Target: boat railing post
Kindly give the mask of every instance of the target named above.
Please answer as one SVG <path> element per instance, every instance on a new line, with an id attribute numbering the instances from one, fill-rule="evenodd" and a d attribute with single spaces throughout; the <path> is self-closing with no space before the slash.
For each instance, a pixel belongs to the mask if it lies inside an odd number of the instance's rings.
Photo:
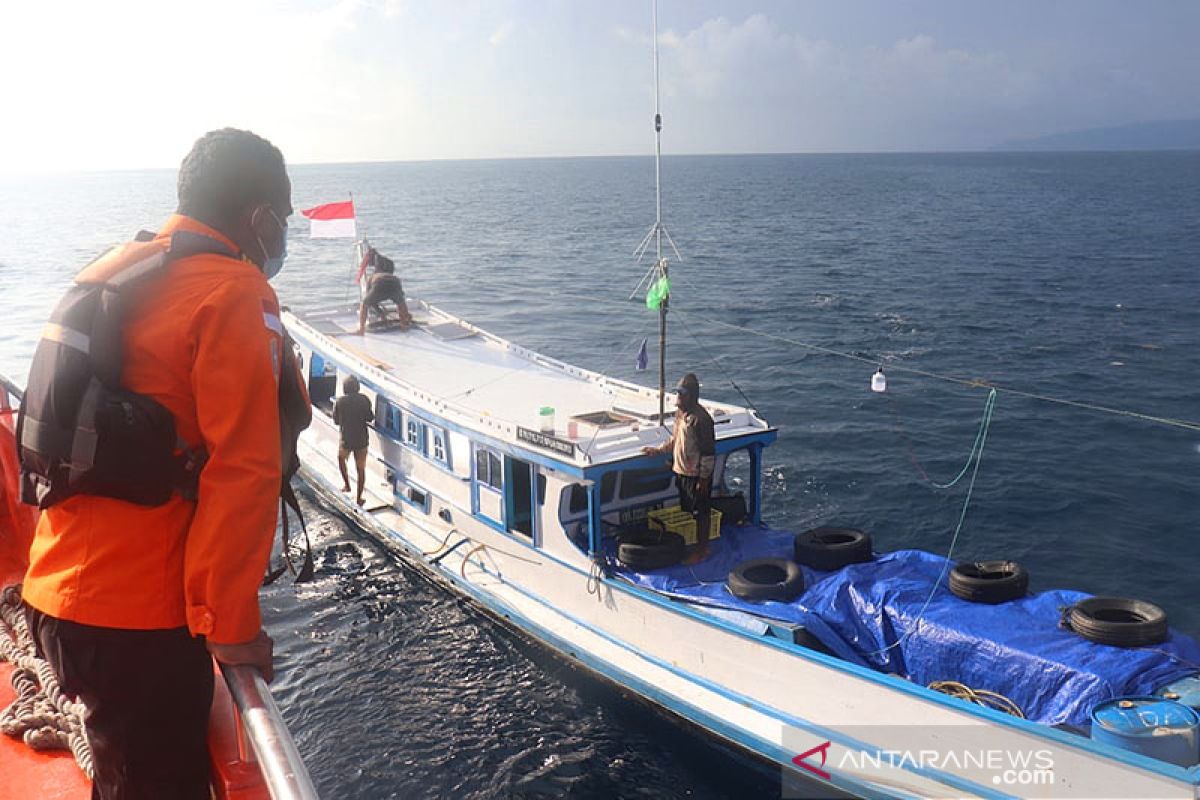
<path id="1" fill-rule="evenodd" d="M 240 717 L 241 725 L 252 747 L 272 800 L 317 800 L 318 795 L 279 710 L 260 672 L 251 666 L 221 664 L 220 667 Z"/>
<path id="2" fill-rule="evenodd" d="M 0 375 L 0 411 L 8 411 L 15 410 L 21 401 L 22 393 L 20 389 L 13 383 Z"/>
<path id="3" fill-rule="evenodd" d="M 762 505 L 762 457 L 763 446 L 760 442 L 750 445 L 749 451 L 752 480 L 752 496 L 751 521 L 757 525 L 762 525 L 761 509 Z"/>
<path id="4" fill-rule="evenodd" d="M 591 481 L 587 488 L 588 520 L 588 533 L 589 555 L 593 556 L 601 550 L 602 541 L 601 528 L 601 510 L 600 481 Z"/>

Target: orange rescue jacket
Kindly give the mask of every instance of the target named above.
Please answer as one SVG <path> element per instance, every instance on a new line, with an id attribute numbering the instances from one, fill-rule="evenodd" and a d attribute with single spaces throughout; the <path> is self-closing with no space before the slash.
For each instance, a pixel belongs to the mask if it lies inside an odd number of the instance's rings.
<path id="1" fill-rule="evenodd" d="M 202 445 L 209 455 L 194 502 L 176 495 L 163 506 L 147 507 L 101 496 L 75 495 L 42 512 L 36 531 L 22 593 L 26 602 L 48 615 L 89 625 L 130 629 L 159 629 L 183 626 L 220 644 L 250 641 L 262 627 L 257 592 L 267 565 L 276 526 L 281 474 L 278 384 L 284 339 L 276 294 L 255 264 L 210 253 L 174 261 L 162 277 L 146 287 L 126 316 L 122 386 L 151 397 L 172 411 L 179 436 L 190 446 Z M 225 236 L 189 217 L 173 215 L 152 242 L 165 249 L 173 232 L 183 230 L 207 235 L 238 251 Z M 137 259 L 140 245 L 131 244 L 110 252 L 84 271 L 115 271 Z"/>

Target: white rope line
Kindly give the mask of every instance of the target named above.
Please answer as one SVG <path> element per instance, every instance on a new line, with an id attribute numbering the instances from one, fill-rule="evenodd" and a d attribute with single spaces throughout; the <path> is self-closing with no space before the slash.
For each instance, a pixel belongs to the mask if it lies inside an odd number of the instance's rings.
<path id="1" fill-rule="evenodd" d="M 971 388 L 993 389 L 1000 393 L 1033 400 L 1149 422 L 1200 433 L 1200 422 L 1151 414 L 1107 406 L 1088 401 L 1074 400 L 998 385 L 984 379 L 968 379 L 900 365 L 889 361 L 888 368 L 891 372 L 904 373 Z M 812 351 L 875 366 L 881 364 L 881 359 L 861 356 L 792 338 L 702 316 L 693 312 L 683 312 L 674 301 L 670 308 L 671 312 L 690 317 L 697 321 L 763 338 L 777 341 Z M 555 295 L 580 299 L 594 305 L 598 303 L 630 309 L 630 302 L 593 295 L 582 295 L 556 290 Z"/>

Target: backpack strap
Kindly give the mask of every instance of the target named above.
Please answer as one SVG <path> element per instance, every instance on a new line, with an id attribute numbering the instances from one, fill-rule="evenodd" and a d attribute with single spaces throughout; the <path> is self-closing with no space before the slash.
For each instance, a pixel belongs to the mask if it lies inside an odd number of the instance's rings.
<path id="1" fill-rule="evenodd" d="M 89 337 L 92 366 L 97 378 L 107 386 L 114 389 L 119 387 L 122 364 L 122 332 L 128 304 L 135 290 L 161 274 L 175 261 L 196 255 L 208 253 L 233 258 L 235 254 L 233 250 L 210 236 L 187 231 L 177 231 L 172 236 L 167 249 L 150 248 L 144 257 L 104 278 L 100 284 L 96 310 Z"/>
<path id="2" fill-rule="evenodd" d="M 274 582 L 286 572 L 290 572 L 295 575 L 294 582 L 299 583 L 309 582 L 313 577 L 315 571 L 310 540 L 302 512 L 290 482 L 284 482 L 280 495 L 281 538 L 282 564 L 274 569 L 269 569 L 261 585 L 266 586 Z M 291 559 L 289 536 L 290 528 L 288 510 L 290 508 L 295 511 L 297 517 L 300 521 L 304 539 L 304 561 L 298 572 Z"/>

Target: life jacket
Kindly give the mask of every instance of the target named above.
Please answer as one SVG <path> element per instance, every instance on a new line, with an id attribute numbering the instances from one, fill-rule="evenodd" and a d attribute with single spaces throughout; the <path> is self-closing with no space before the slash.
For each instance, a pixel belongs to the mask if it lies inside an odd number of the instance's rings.
<path id="1" fill-rule="evenodd" d="M 44 509 L 76 494 L 100 495 L 147 506 L 163 505 L 176 493 L 193 500 L 207 455 L 202 447 L 190 448 L 177 436 L 172 412 L 150 397 L 129 391 L 120 385 L 123 321 L 135 291 L 164 274 L 167 267 L 177 260 L 205 253 L 237 258 L 227 246 L 203 234 L 177 230 L 165 248 L 148 231 L 85 268 L 55 308 L 36 349 L 18 420 L 17 435 L 21 465 L 21 501 Z M 280 496 L 299 512 L 289 481 L 298 469 L 297 438 L 311 420 L 311 411 L 296 362 L 291 340 L 285 331 L 280 364 L 279 399 L 283 477 Z M 122 266 L 115 271 L 102 266 L 116 254 Z"/>

